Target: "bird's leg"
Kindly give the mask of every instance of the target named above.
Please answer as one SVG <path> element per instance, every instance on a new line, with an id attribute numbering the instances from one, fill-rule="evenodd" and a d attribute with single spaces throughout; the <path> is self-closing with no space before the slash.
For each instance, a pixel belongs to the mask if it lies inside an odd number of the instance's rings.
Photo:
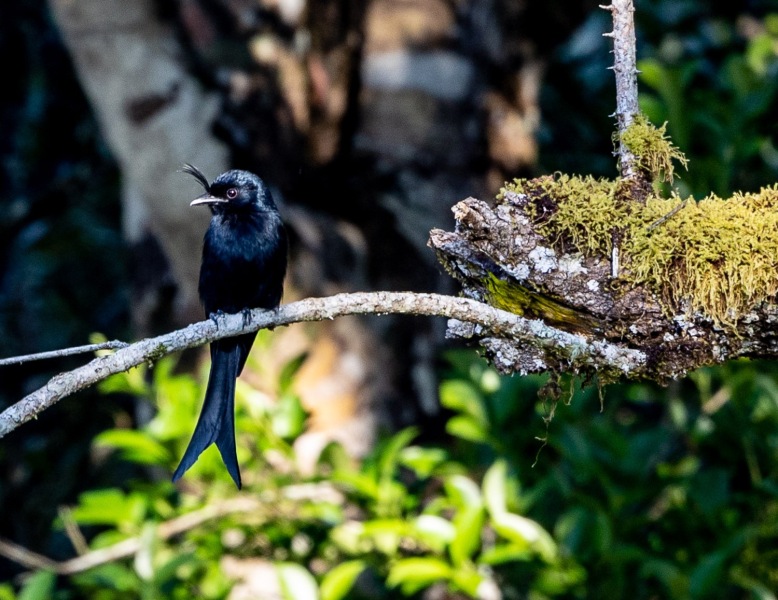
<path id="1" fill-rule="evenodd" d="M 251 309 L 249 308 L 245 308 L 241 310 L 242 320 L 242 324 L 244 329 L 248 326 L 251 320 Z"/>

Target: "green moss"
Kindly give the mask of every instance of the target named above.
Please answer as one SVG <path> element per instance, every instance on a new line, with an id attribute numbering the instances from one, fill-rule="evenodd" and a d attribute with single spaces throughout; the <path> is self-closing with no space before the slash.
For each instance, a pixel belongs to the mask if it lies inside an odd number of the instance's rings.
<path id="1" fill-rule="evenodd" d="M 616 134 L 616 139 L 624 143 L 627 148 L 635 155 L 640 168 L 648 172 L 653 180 L 657 181 L 661 180 L 672 183 L 674 176 L 674 166 L 673 161 L 677 160 L 685 169 L 688 162 L 684 155 L 671 141 L 666 135 L 666 123 L 659 128 L 650 123 L 645 115 L 639 114 L 634 117 L 633 122 L 620 137 Z"/>
<path id="2" fill-rule="evenodd" d="M 633 281 L 647 284 L 659 293 L 665 304 L 678 308 L 685 304 L 689 311 L 703 311 L 720 324 L 734 326 L 737 320 L 758 303 L 778 293 L 778 187 L 772 186 L 753 194 L 737 194 L 725 200 L 712 195 L 698 202 L 690 198 L 684 207 L 668 221 L 649 232 L 648 226 L 679 205 L 682 199 L 675 197 L 669 199 L 651 198 L 641 212 L 629 223 L 629 235 L 625 237 L 624 252 L 628 259 L 626 266 Z"/>
<path id="3" fill-rule="evenodd" d="M 599 254 L 610 255 L 614 226 L 626 221 L 633 208 L 629 203 L 618 202 L 615 197 L 618 182 L 608 180 L 559 174 L 554 177 L 546 177 L 530 180 L 515 180 L 504 187 L 499 198 L 507 191 L 525 194 L 531 199 L 527 210 L 539 226 L 541 231 L 555 246 L 564 248 L 571 247 L 590 255 Z"/>
<path id="4" fill-rule="evenodd" d="M 147 360 L 150 363 L 154 363 L 156 362 L 168 354 L 167 347 L 163 344 L 158 344 L 155 348 L 150 351 Z"/>
<path id="5" fill-rule="evenodd" d="M 653 291 L 668 310 L 702 311 L 719 324 L 732 326 L 756 304 L 778 294 L 778 187 L 765 188 L 755 194 L 737 194 L 727 199 L 710 196 L 699 202 L 690 197 L 681 209 L 682 199 L 676 196 L 666 199 L 651 194 L 644 202 L 631 201 L 624 195 L 630 188 L 623 179 L 611 180 L 558 174 L 530 180 L 515 180 L 504 187 L 497 199 L 503 199 L 508 191 L 526 196 L 526 212 L 534 219 L 536 228 L 558 250 L 564 252 L 579 251 L 589 256 L 596 255 L 610 259 L 614 233 L 620 235 L 622 280 L 646 286 Z M 640 168 L 648 173 L 654 183 L 662 179 L 672 181 L 674 173 L 673 162 L 677 160 L 686 168 L 687 160 L 665 135 L 665 125 L 657 129 L 641 114 L 620 138 L 636 157 Z M 675 209 L 680 209 L 663 223 L 656 223 Z M 504 293 L 497 298 L 505 303 Z"/>
<path id="6" fill-rule="evenodd" d="M 609 259 L 614 228 L 621 231 L 622 279 L 652 289 L 668 310 L 702 311 L 719 324 L 731 326 L 757 303 L 778 294 L 778 186 L 768 187 L 755 194 L 737 194 L 727 199 L 710 196 L 698 202 L 690 198 L 678 212 L 664 222 L 652 228 L 655 223 L 683 203 L 677 195 L 667 199 L 650 196 L 645 203 L 616 201 L 614 194 L 619 182 L 563 175 L 532 180 L 518 180 L 505 186 L 501 195 L 509 191 L 528 196 L 528 213 L 534 217 L 537 230 L 561 251 L 579 251 L 587 255 L 599 255 Z"/>

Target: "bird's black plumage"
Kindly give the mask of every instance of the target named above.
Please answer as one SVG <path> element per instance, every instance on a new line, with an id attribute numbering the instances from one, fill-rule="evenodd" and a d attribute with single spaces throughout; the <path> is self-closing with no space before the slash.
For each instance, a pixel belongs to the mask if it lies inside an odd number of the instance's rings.
<path id="1" fill-rule="evenodd" d="M 211 184 L 197 168 L 187 164 L 182 170 L 196 178 L 205 189 L 205 193 L 193 201 L 191 205 L 206 204 L 211 209 L 212 219 L 205 235 L 199 283 L 199 295 L 208 317 L 219 313 L 235 313 L 258 307 L 268 309 L 276 308 L 280 302 L 287 260 L 287 238 L 281 218 L 268 189 L 260 178 L 247 171 L 233 170 L 220 174 Z M 235 380 L 242 370 L 257 333 L 250 333 L 215 341 L 211 345 L 211 368 L 203 407 L 190 443 L 172 479 L 176 481 L 188 470 L 207 447 L 215 443 L 230 474 L 240 489 L 241 481 L 235 446 L 234 415 Z"/>

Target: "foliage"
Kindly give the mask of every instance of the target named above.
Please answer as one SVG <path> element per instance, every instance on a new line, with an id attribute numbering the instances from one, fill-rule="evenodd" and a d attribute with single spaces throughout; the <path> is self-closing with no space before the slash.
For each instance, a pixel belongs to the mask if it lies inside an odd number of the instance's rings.
<path id="1" fill-rule="evenodd" d="M 41 571 L 28 579 L 15 596 L 12 587 L 0 588 L 0 598 L 48 598 L 225 597 L 233 585 L 247 586 L 252 571 L 264 572 L 263 589 L 293 600 L 321 599 L 419 597 L 428 589 L 442 587 L 461 598 L 571 598 L 596 597 L 667 598 L 769 598 L 778 584 L 778 527 L 778 378 L 755 363 L 735 363 L 723 369 L 702 370 L 664 392 L 648 386 L 611 387 L 602 412 L 594 388 L 580 389 L 570 381 L 570 402 L 547 419 L 554 407 L 536 403 L 541 378 L 503 378 L 468 352 L 450 352 L 448 371 L 440 390 L 442 404 L 450 413 L 446 426 L 453 444 L 414 444 L 417 432 L 409 428 L 381 441 L 367 458 L 354 461 L 336 443 L 327 447 L 311 475 L 299 471 L 293 442 L 304 431 L 305 415 L 290 389 L 294 368 L 286 369 L 276 403 L 239 381 L 237 431 L 246 488 L 237 493 L 213 448 L 204 454 L 177 489 L 167 480 L 186 444 L 203 389 L 190 375 L 175 374 L 172 358 L 159 362 L 148 386 L 142 369 L 108 379 L 102 391 L 133 393 L 153 401 L 159 412 L 142 430 L 113 429 L 96 438 L 96 449 L 110 450 L 113 463 L 129 461 L 143 468 L 142 475 L 122 488 L 95 489 L 82 494 L 68 517 L 89 537 L 92 551 L 134 538 L 139 544 L 132 554 L 61 580 Z M 170 533 L 181 518 L 192 522 Z"/>

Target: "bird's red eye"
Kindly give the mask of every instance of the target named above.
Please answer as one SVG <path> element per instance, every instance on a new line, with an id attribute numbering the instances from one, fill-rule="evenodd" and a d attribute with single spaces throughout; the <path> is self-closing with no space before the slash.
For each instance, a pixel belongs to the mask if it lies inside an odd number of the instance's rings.
<path id="1" fill-rule="evenodd" d="M 229 188 L 226 192 L 226 197 L 231 200 L 237 198 L 238 194 L 238 190 L 235 188 Z"/>

